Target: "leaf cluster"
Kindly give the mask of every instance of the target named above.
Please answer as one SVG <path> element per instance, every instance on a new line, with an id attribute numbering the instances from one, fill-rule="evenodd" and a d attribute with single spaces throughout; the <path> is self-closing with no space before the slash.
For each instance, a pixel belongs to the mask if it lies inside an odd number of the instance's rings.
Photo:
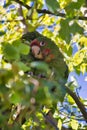
<path id="1" fill-rule="evenodd" d="M 59 128 L 61 130 L 82 130 L 87 129 L 86 123 L 83 124 L 85 116 L 85 120 L 87 119 L 86 115 L 87 113 L 84 109 L 83 104 L 82 106 L 83 108 L 79 110 L 76 104 L 79 105 L 75 101 L 76 96 L 72 97 L 69 93 L 67 93 L 65 85 L 68 75 L 66 64 L 67 64 L 69 72 L 74 71 L 78 74 L 87 72 L 87 37 L 85 33 L 87 30 L 87 17 L 82 13 L 82 9 L 85 5 L 85 0 L 80 0 L 76 1 L 72 0 L 45 0 L 47 1 L 41 0 L 15 0 L 9 1 L 11 0 L 6 0 L 6 4 L 4 6 L 0 6 L 0 11 L 1 9 L 0 16 L 1 19 L 0 24 L 0 129 L 4 129 L 14 130 L 16 129 L 21 130 L 21 129 L 25 130 L 29 129 L 36 130 L 55 130 Z M 56 56 L 56 60 L 48 64 L 43 61 L 37 61 L 31 54 L 31 50 L 30 45 L 31 41 L 36 38 L 46 41 L 50 43 L 50 47 L 52 51 Z M 66 86 L 75 92 L 76 87 L 73 82 Z M 73 55 L 73 43 L 77 46 L 78 51 Z M 22 12 L 17 8 L 19 3 L 22 7 Z M 26 27 L 29 33 L 23 34 Z M 80 104 L 82 102 L 86 104 L 87 101 L 79 100 Z M 85 111 L 86 114 L 83 114 L 82 111 Z M 66 124 L 67 128 L 62 125 Z M 37 33 L 36 30 L 39 32 L 41 33 Z"/>

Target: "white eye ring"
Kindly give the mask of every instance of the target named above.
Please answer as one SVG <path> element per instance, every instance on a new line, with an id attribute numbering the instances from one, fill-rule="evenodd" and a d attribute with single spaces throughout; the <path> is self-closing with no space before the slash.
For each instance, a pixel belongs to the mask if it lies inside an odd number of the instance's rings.
<path id="1" fill-rule="evenodd" d="M 40 46 L 45 46 L 45 42 L 43 40 L 41 43 L 40 41 Z"/>

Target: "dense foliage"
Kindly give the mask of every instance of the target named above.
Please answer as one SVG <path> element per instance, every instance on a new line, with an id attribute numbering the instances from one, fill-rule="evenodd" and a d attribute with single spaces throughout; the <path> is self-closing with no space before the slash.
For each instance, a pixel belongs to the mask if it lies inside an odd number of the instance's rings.
<path id="1" fill-rule="evenodd" d="M 0 129 L 3 130 L 40 130 L 86 130 L 87 128 L 86 122 L 87 122 L 86 100 L 84 100 L 77 95 L 76 90 L 78 87 L 77 81 L 69 82 L 67 80 L 70 72 L 74 71 L 78 74 L 87 72 L 87 13 L 86 15 L 87 10 L 84 10 L 87 6 L 86 0 L 24 0 L 6 0 L 4 3 L 2 0 L 0 7 L 0 70 Z M 43 50 L 50 49 L 50 56 L 46 55 L 45 59 L 39 59 L 32 55 L 31 43 L 35 38 L 40 42 L 44 41 L 48 45 L 40 47 L 42 52 L 47 53 Z M 74 54 L 73 46 L 75 45 L 78 51 Z"/>

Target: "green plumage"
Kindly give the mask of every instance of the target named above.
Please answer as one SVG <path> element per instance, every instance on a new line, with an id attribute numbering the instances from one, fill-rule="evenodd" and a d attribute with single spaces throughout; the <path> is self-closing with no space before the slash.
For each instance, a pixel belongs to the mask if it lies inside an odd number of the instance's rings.
<path id="1" fill-rule="evenodd" d="M 51 84 L 54 84 L 54 86 L 57 85 L 58 91 L 55 91 L 60 93 L 60 98 L 63 98 L 65 94 L 64 84 L 66 83 L 67 77 L 68 75 L 67 66 L 64 60 L 64 58 L 62 54 L 59 50 L 58 46 L 50 39 L 42 35 L 37 32 L 28 32 L 28 33 L 23 35 L 22 39 L 26 40 L 30 42 L 34 40 L 34 39 L 38 39 L 38 41 L 43 41 L 47 43 L 46 46 L 42 46 L 41 48 L 41 52 L 42 51 L 47 48 L 49 48 L 51 50 L 51 54 L 55 55 L 54 56 L 54 58 L 49 62 L 48 63 L 44 60 L 45 61 L 41 60 L 35 59 L 35 56 L 34 58 L 30 52 L 29 55 L 27 57 L 27 62 L 30 62 L 28 63 L 35 61 L 40 62 L 44 61 L 42 62 L 46 62 L 46 63 L 49 67 L 51 71 L 52 76 L 49 76 L 50 83 L 51 81 L 52 83 L 50 84 L 52 88 L 53 85 Z M 43 72 L 39 70 L 37 73 L 45 73 Z M 44 69 L 43 70 L 44 72 Z"/>

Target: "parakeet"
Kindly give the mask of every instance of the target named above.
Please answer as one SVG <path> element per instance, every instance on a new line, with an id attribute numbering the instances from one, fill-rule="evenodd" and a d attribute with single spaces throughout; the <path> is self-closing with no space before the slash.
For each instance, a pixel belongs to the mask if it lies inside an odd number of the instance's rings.
<path id="1" fill-rule="evenodd" d="M 28 32 L 27 34 L 23 35 L 23 37 L 22 38 L 26 40 L 30 41 L 31 53 L 30 55 L 29 53 L 28 60 L 29 58 L 35 61 L 42 61 L 46 62 L 49 66 L 54 72 L 54 74 L 57 78 L 58 75 L 58 80 L 60 76 L 60 79 L 62 75 L 62 78 L 65 78 L 65 74 L 67 76 L 66 74 L 67 68 L 66 64 L 64 60 L 64 58 L 62 54 L 59 50 L 58 46 L 50 39 L 44 36 L 43 36 L 37 32 Z"/>
<path id="2" fill-rule="evenodd" d="M 34 64 L 33 71 L 34 69 L 39 76 L 39 73 L 43 75 L 43 73 L 45 78 L 46 76 L 46 72 L 42 72 L 45 70 L 43 69 L 45 65 L 44 63 L 45 63 L 50 67 L 48 68 L 52 71 L 51 72 L 49 76 L 50 77 L 52 78 L 50 79 L 57 82 L 53 84 L 56 84 L 57 83 L 58 90 L 60 91 L 59 93 L 64 93 L 62 92 L 66 93 L 61 89 L 64 89 L 64 85 L 67 79 L 67 66 L 64 60 L 64 58 L 57 45 L 50 39 L 42 35 L 37 32 L 28 32 L 28 33 L 23 35 L 22 39 L 27 40 L 25 41 L 30 41 L 30 45 L 31 51 L 27 57 L 27 58 L 32 65 L 31 61 L 32 62 L 34 62 Z M 37 71 L 37 68 L 40 68 L 42 67 L 41 73 L 39 69 L 39 71 Z M 35 64 L 36 62 L 37 64 L 37 65 Z M 61 95 L 63 94 L 59 94 Z M 39 67 L 38 66 L 39 64 Z"/>

